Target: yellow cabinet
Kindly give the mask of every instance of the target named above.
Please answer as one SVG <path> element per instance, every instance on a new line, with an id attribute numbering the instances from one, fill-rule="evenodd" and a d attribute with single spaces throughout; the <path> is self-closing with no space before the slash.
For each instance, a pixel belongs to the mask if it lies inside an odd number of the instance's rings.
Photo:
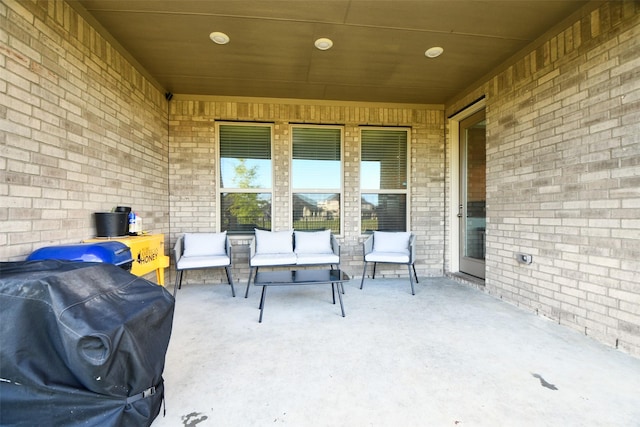
<path id="1" fill-rule="evenodd" d="M 84 242 L 98 242 L 107 240 L 120 242 L 126 245 L 130 248 L 133 260 L 131 273 L 138 276 L 143 276 L 155 270 L 156 274 L 156 280 L 158 284 L 164 286 L 164 269 L 169 267 L 170 258 L 164 255 L 164 234 L 148 234 L 150 235 L 130 236 L 103 238 L 96 238 L 84 240 Z"/>

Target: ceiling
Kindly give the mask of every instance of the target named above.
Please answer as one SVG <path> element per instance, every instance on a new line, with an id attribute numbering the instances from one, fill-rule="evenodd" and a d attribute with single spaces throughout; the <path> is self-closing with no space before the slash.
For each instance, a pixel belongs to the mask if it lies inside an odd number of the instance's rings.
<path id="1" fill-rule="evenodd" d="M 111 35 L 168 93 L 181 94 L 334 100 L 398 103 L 443 104 L 460 93 L 588 2 L 575 0 L 447 1 L 357 0 L 297 0 L 281 1 L 259 0 L 77 0 Z M 213 31 L 225 32 L 230 38 L 229 44 L 219 45 L 212 42 L 208 35 Z M 314 48 L 314 41 L 321 36 L 333 39 L 333 48 L 323 51 Z M 433 46 L 444 47 L 444 53 L 438 58 L 427 58 L 424 51 Z"/>

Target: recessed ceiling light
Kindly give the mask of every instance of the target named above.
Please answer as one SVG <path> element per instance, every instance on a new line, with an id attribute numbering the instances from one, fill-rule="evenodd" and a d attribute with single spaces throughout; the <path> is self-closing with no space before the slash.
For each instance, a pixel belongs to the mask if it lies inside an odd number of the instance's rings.
<path id="1" fill-rule="evenodd" d="M 229 43 L 230 39 L 225 33 L 219 32 L 214 32 L 210 33 L 209 38 L 214 42 L 221 45 Z"/>
<path id="2" fill-rule="evenodd" d="M 315 47 L 320 50 L 326 50 L 330 49 L 333 45 L 333 43 L 331 39 L 325 38 L 318 38 L 314 43 Z"/>
<path id="3" fill-rule="evenodd" d="M 425 56 L 429 58 L 435 58 L 439 56 L 443 53 L 444 49 L 441 47 L 432 47 L 425 51 Z"/>

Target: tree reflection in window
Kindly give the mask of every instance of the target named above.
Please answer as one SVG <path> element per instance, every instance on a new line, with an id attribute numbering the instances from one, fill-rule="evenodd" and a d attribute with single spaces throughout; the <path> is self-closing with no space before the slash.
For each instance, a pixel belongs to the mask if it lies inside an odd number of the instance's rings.
<path id="1" fill-rule="evenodd" d="M 219 125 L 221 186 L 223 190 L 220 194 L 221 210 L 221 230 L 240 233 L 253 232 L 254 228 L 271 229 L 271 128 L 267 126 L 225 125 Z"/>
<path id="2" fill-rule="evenodd" d="M 236 224 L 240 224 L 249 225 L 254 225 L 264 227 L 265 223 L 265 218 L 269 218 L 270 204 L 267 200 L 260 200 L 258 193 L 232 193 L 227 196 L 229 201 L 229 205 L 228 209 L 232 217 L 236 219 Z M 246 159 L 239 159 L 238 163 L 235 168 L 234 180 L 237 188 L 243 189 L 258 188 L 254 183 L 257 173 L 257 166 L 249 167 L 247 165 Z"/>

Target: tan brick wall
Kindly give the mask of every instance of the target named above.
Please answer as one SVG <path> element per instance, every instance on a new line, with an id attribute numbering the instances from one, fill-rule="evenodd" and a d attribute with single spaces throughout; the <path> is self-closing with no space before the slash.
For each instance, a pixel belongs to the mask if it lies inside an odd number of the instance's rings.
<path id="1" fill-rule="evenodd" d="M 344 126 L 343 231 L 339 236 L 342 267 L 352 275 L 362 275 L 362 238 L 359 227 L 360 203 L 359 185 L 360 125 L 411 127 L 410 186 L 411 229 L 416 232 L 419 243 L 416 268 L 420 276 L 442 275 L 444 207 L 444 116 L 442 108 L 435 106 L 385 106 L 373 104 L 338 103 L 285 100 L 264 100 L 184 96 L 176 95 L 170 104 L 170 148 L 171 242 L 184 232 L 218 230 L 216 198 L 216 182 L 219 164 L 216 159 L 215 122 L 222 121 L 268 122 L 274 123 L 273 164 L 275 173 L 274 190 L 274 229 L 291 229 L 290 183 L 289 176 L 291 154 L 290 123 L 328 124 Z M 247 256 L 249 237 L 232 237 L 234 258 L 233 277 L 245 285 L 249 273 Z M 224 280 L 222 272 L 194 272 L 185 277 L 186 281 Z M 381 275 L 407 277 L 406 267 L 381 266 Z"/>
<path id="2" fill-rule="evenodd" d="M 625 1 L 604 3 L 570 24 L 485 83 L 446 108 L 453 112 L 482 95 L 487 96 L 487 290 L 503 299 L 551 318 L 610 345 L 638 355 L 640 350 L 640 73 L 640 2 Z M 533 254 L 533 265 L 520 265 L 514 260 L 516 251 Z"/>
<path id="3" fill-rule="evenodd" d="M 66 3 L 58 1 L 1 0 L 0 5 L 0 172 L 0 260 L 21 260 L 38 247 L 66 243 L 76 243 L 95 235 L 93 212 L 108 211 L 119 205 L 132 206 L 143 219 L 144 228 L 157 233 L 168 232 L 168 172 L 167 105 L 163 93 L 146 79 L 111 45 Z"/>

